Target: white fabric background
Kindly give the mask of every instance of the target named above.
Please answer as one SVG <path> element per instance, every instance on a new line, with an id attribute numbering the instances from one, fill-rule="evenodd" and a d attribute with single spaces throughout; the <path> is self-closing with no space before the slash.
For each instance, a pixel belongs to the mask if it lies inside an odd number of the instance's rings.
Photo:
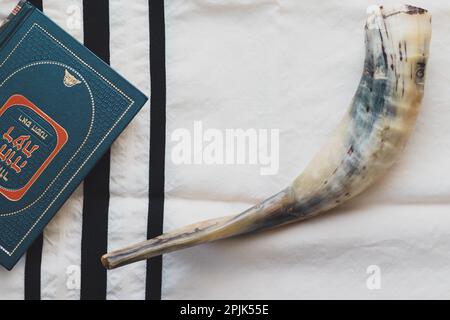
<path id="1" fill-rule="evenodd" d="M 372 1 L 218 0 L 166 0 L 167 130 L 165 231 L 200 220 L 238 212 L 284 188 L 303 168 L 345 112 L 359 81 L 364 56 L 363 29 L 366 8 Z M 410 1 L 430 10 L 433 17 L 433 35 L 424 102 L 418 125 L 402 158 L 386 178 L 360 197 L 323 217 L 262 234 L 224 241 L 164 256 L 163 299 L 268 298 L 278 299 L 345 298 L 450 298 L 450 168 L 448 164 L 450 157 L 450 89 L 450 5 L 447 1 Z M 175 165 L 171 160 L 171 133 L 178 128 L 192 129 L 194 120 L 202 120 L 206 128 L 280 129 L 280 172 L 274 176 L 261 176 L 257 166 L 201 166 Z M 147 209 L 149 108 L 148 104 L 113 147 L 112 160 L 109 248 L 113 249 L 145 238 Z M 46 299 L 78 299 L 81 227 L 82 193 L 80 188 L 46 229 L 42 267 L 42 296 Z M 131 1 L 111 0 L 111 64 L 145 92 L 149 92 L 148 0 Z M 144 298 L 145 264 L 140 263 L 108 273 L 108 299 Z M 0 268 L 0 299 L 23 299 L 24 258 L 11 273 Z M 49 16 L 81 41 L 83 33 L 82 28 L 69 28 L 67 8 L 72 4 L 81 7 L 82 0 L 44 0 L 44 9 Z M 381 268 L 381 290 L 368 290 L 366 268 L 375 264 Z M 1 0 L 0 13 L 8 13 L 17 0 Z M 125 172 L 122 166 L 124 162 L 133 165 Z"/>
<path id="2" fill-rule="evenodd" d="M 166 230 L 197 220 L 238 212 L 283 188 L 300 172 L 346 111 L 360 78 L 364 54 L 364 24 L 366 7 L 374 3 L 366 1 L 225 0 L 221 1 L 199 0 L 194 1 L 172 0 L 166 2 L 168 134 L 177 128 L 193 128 L 193 120 L 203 120 L 205 128 L 280 128 L 280 173 L 273 177 L 259 176 L 259 167 L 177 166 L 170 162 L 170 150 L 175 144 L 168 141 L 166 180 Z M 450 126 L 450 54 L 450 4 L 446 1 L 411 1 L 430 10 L 433 16 L 433 35 L 425 99 L 417 128 L 402 159 L 386 179 L 354 201 L 324 217 L 271 232 L 199 247 L 164 256 L 163 294 L 165 298 L 400 298 L 449 298 L 450 244 Z M 366 268 L 376 264 L 381 270 L 381 290 L 369 291 L 366 286 Z"/>

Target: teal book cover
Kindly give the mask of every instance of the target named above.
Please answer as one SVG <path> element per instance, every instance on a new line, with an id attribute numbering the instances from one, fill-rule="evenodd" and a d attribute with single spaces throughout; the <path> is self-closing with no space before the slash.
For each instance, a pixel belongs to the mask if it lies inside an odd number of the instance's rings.
<path id="1" fill-rule="evenodd" d="M 10 271 L 67 199 L 127 125 L 147 101 L 147 97 L 59 27 L 28 2 L 22 0 L 0 27 L 0 264 Z"/>

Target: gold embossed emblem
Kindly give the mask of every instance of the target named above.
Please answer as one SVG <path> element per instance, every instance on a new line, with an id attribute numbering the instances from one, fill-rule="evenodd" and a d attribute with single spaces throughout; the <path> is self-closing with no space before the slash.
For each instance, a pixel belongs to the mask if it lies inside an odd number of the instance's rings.
<path id="1" fill-rule="evenodd" d="M 67 70 L 65 70 L 64 83 L 65 86 L 69 88 L 73 87 L 81 83 L 81 81 L 79 80 L 74 76 Z"/>

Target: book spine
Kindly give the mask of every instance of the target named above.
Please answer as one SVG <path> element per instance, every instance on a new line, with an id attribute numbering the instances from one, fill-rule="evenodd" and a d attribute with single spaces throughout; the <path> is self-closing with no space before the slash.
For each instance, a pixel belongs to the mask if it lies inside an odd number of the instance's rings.
<path id="1" fill-rule="evenodd" d="M 8 42 L 8 41 L 14 34 L 18 30 L 20 26 L 26 19 L 36 8 L 29 3 L 28 1 L 22 0 L 16 6 L 0 27 L 0 52 Z"/>

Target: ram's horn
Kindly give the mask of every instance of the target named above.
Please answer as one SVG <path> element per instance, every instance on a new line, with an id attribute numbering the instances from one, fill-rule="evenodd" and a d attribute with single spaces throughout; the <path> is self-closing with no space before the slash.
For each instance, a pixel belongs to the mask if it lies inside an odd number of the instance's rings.
<path id="1" fill-rule="evenodd" d="M 288 187 L 278 194 L 238 215 L 198 223 L 103 256 L 102 261 L 105 267 L 111 269 L 134 262 L 203 243 L 273 227 L 312 217 L 333 208 L 359 194 L 384 173 L 395 162 L 415 124 L 423 94 L 425 73 L 429 51 L 429 45 L 431 34 L 431 18 L 426 10 L 407 5 L 389 7 L 385 6 L 373 6 L 368 9 L 368 16 L 365 28 L 366 40 L 366 56 L 362 78 L 349 110 L 328 142 L 313 159 L 300 176 Z"/>

